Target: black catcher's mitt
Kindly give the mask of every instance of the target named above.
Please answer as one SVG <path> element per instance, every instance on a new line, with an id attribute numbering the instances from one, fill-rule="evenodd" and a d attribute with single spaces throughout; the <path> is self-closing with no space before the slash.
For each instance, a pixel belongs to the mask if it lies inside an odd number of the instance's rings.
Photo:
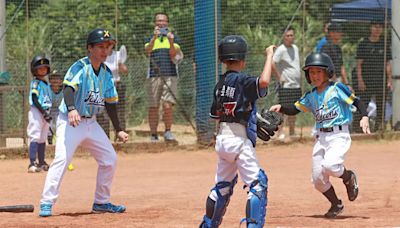
<path id="1" fill-rule="evenodd" d="M 279 113 L 262 109 L 261 114 L 257 112 L 257 136 L 261 139 L 265 141 L 267 141 L 276 133 L 274 132 L 278 130 L 278 126 L 282 124 L 283 120 L 282 116 Z"/>

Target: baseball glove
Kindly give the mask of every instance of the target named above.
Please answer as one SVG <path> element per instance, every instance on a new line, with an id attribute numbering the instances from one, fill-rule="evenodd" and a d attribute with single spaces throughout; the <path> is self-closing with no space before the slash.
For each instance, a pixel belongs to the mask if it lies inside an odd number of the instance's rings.
<path id="1" fill-rule="evenodd" d="M 257 112 L 257 136 L 261 139 L 265 141 L 267 141 L 276 133 L 274 132 L 278 130 L 278 126 L 282 124 L 283 123 L 283 119 L 281 115 L 279 113 L 262 109 L 261 114 Z"/>

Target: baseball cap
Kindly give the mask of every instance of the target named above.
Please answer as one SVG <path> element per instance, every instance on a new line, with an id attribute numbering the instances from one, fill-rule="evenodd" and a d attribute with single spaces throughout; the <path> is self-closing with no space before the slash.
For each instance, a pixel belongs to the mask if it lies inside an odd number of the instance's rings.
<path id="1" fill-rule="evenodd" d="M 341 25 L 337 23 L 331 23 L 328 28 L 328 32 L 343 32 L 342 29 Z"/>

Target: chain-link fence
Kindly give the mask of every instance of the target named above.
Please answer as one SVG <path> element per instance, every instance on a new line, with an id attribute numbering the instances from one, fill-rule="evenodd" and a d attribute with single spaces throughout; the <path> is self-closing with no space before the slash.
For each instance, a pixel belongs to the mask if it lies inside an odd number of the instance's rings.
<path id="1" fill-rule="evenodd" d="M 177 91 L 173 93 L 177 101 L 174 109 L 172 130 L 181 142 L 186 140 L 177 133 L 179 126 L 190 132 L 201 141 L 208 141 L 212 135 L 214 125 L 207 117 L 217 76 L 223 70 L 217 60 L 216 46 L 219 38 L 231 34 L 241 34 L 251 46 L 247 58 L 246 72 L 256 76 L 261 73 L 265 59 L 264 48 L 271 44 L 281 44 L 285 42 L 285 32 L 291 26 L 294 31 L 294 44 L 298 47 L 300 66 L 307 55 L 316 50 L 317 45 L 322 38 L 326 37 L 325 52 L 330 52 L 336 62 L 336 76 L 353 88 L 370 107 L 371 117 L 375 120 L 376 130 L 383 129 L 390 120 L 388 112 L 384 113 L 385 108 L 390 111 L 391 99 L 386 74 L 389 68 L 384 68 L 391 60 L 391 47 L 390 30 L 385 29 L 390 21 L 390 4 L 381 6 L 377 11 L 361 13 L 367 17 L 354 19 L 343 18 L 357 12 L 349 10 L 342 15 L 338 4 L 350 2 L 343 0 L 318 1 L 314 0 L 259 1 L 229 0 L 203 1 L 187 0 L 174 1 L 142 0 L 132 1 L 110 0 L 98 1 L 92 0 L 78 1 L 6 0 L 5 4 L 6 10 L 6 21 L 1 39 L 5 41 L 5 57 L 7 69 L 3 69 L 12 75 L 6 86 L 11 89 L 0 89 L 1 104 L 0 109 L 1 119 L 0 138 L 25 138 L 28 111 L 27 92 L 31 78 L 29 64 L 34 55 L 45 54 L 51 61 L 51 68 L 64 74 L 73 62 L 87 55 L 86 44 L 87 35 L 92 29 L 100 27 L 108 29 L 118 41 L 114 50 L 118 51 L 123 44 L 126 48 L 128 57 L 125 63 L 129 72 L 122 75 L 118 89 L 126 92 L 119 95 L 124 104 L 120 114 L 126 129 L 145 136 L 138 140 L 149 141 L 150 131 L 148 120 L 149 99 L 147 93 L 147 79 L 150 74 L 149 69 L 150 59 L 144 50 L 154 33 L 155 15 L 158 11 L 168 13 L 168 29 L 181 39 L 178 44 L 184 55 L 183 59 L 177 66 L 179 77 Z M 284 79 L 277 82 L 275 77 L 269 88 L 268 97 L 257 102 L 261 109 L 279 101 L 278 87 L 283 85 Z M 309 134 L 314 123 L 313 117 L 307 113 L 297 117 L 295 135 Z M 311 88 L 304 78 L 301 71 L 302 76 L 299 86 L 303 93 Z M 326 23 L 340 24 L 334 31 L 323 31 Z M 164 131 L 161 109 L 158 131 Z"/>

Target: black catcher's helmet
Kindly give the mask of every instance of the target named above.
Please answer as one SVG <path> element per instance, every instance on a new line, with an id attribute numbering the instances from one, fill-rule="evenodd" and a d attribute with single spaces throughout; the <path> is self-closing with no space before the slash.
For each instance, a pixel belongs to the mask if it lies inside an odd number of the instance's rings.
<path id="1" fill-rule="evenodd" d="M 35 74 L 36 69 L 43 66 L 47 67 L 47 72 L 46 74 L 50 73 L 50 63 L 49 59 L 48 59 L 41 55 L 38 55 L 34 56 L 31 62 L 31 72 L 34 76 Z"/>
<path id="2" fill-rule="evenodd" d="M 332 78 L 334 74 L 334 65 L 331 59 L 327 54 L 323 53 L 313 53 L 309 55 L 308 55 L 305 61 L 305 64 L 303 68 L 302 68 L 305 73 L 305 76 L 308 83 L 311 83 L 308 70 L 309 70 L 309 67 L 313 66 L 325 68 L 328 74 L 328 78 Z"/>
<path id="3" fill-rule="evenodd" d="M 221 62 L 225 60 L 244 60 L 247 53 L 247 50 L 248 46 L 246 41 L 242 36 L 234 35 L 230 35 L 225 37 L 219 42 L 218 49 L 218 53 L 219 59 Z"/>
<path id="4" fill-rule="evenodd" d="M 98 28 L 93 30 L 89 33 L 87 40 L 87 45 L 94 44 L 106 41 L 112 41 L 116 42 L 115 40 L 109 31 L 102 28 Z"/>

